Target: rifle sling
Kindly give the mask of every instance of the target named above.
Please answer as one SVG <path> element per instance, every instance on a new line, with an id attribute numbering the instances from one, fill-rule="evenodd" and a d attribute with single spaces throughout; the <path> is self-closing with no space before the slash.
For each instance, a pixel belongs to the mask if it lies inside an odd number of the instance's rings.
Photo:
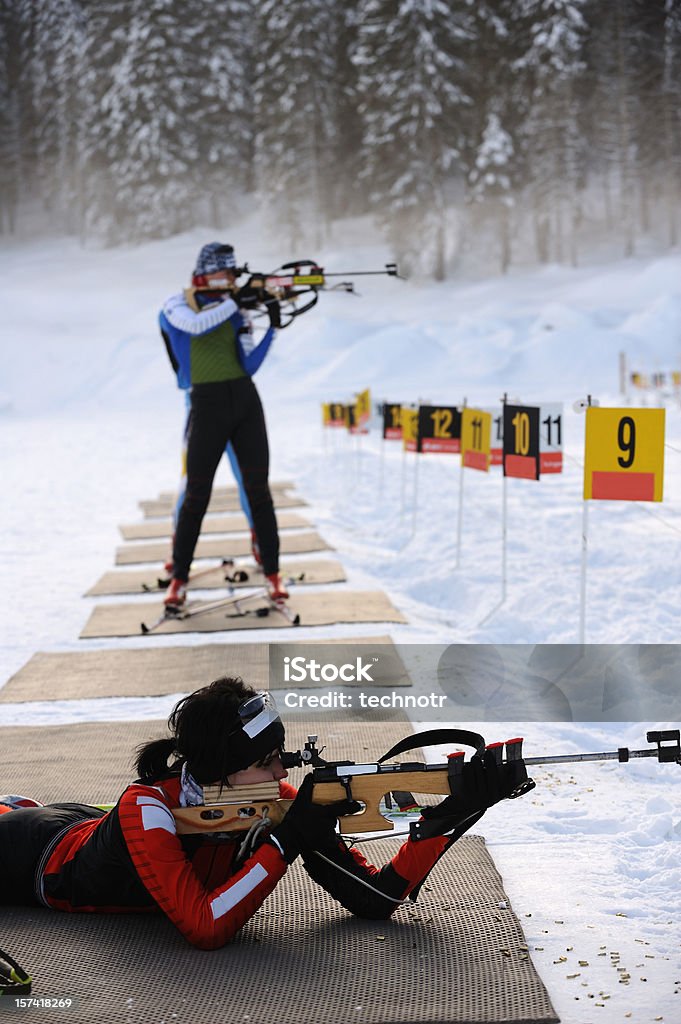
<path id="1" fill-rule="evenodd" d="M 477 754 L 483 755 L 486 746 L 485 739 L 479 734 L 471 731 L 459 729 L 438 729 L 419 732 L 407 737 L 397 743 L 377 761 L 378 764 L 407 751 L 423 747 L 450 743 L 467 745 L 475 748 Z"/>

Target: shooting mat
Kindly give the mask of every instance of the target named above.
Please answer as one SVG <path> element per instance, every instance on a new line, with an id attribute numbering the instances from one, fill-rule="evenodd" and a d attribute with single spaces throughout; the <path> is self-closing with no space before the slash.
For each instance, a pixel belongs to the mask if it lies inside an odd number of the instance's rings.
<path id="1" fill-rule="evenodd" d="M 148 520 L 141 523 L 120 525 L 119 530 L 124 540 L 128 541 L 153 539 L 171 537 L 174 530 L 174 525 L 171 518 L 166 519 Z M 241 513 L 235 513 L 230 515 L 220 516 L 206 515 L 202 523 L 201 534 L 250 532 L 250 526 L 245 516 Z M 277 524 L 279 529 L 308 528 L 312 526 L 309 520 L 295 512 L 282 511 L 277 517 Z"/>
<path id="2" fill-rule="evenodd" d="M 146 518 L 171 515 L 175 505 L 175 496 L 156 499 L 140 501 L 139 506 Z M 240 500 L 237 493 L 221 495 L 214 490 L 208 508 L 208 513 L 219 512 L 232 512 L 241 510 Z M 295 495 L 291 495 L 275 489 L 272 494 L 275 509 L 279 509 L 306 506 L 307 502 Z"/>
<path id="3" fill-rule="evenodd" d="M 231 558 L 251 554 L 251 536 L 236 537 L 221 539 L 214 538 L 198 540 L 194 555 L 194 559 L 219 558 Z M 169 540 L 165 542 L 137 542 L 116 549 L 115 565 L 123 565 L 151 562 L 165 563 L 171 553 Z M 329 545 L 314 530 L 309 532 L 280 536 L 280 550 L 282 554 L 297 554 L 331 549 Z"/>
<path id="4" fill-rule="evenodd" d="M 0 690 L 0 703 L 116 697 L 148 697 L 190 692 L 223 675 L 239 675 L 257 690 L 270 687 L 269 670 L 269 644 L 241 643 L 201 645 L 186 647 L 164 647 L 60 653 L 37 652 Z M 322 642 L 338 648 L 337 656 L 344 661 L 355 660 L 358 644 L 365 659 L 381 655 L 372 675 L 375 686 L 410 686 L 410 680 L 401 659 L 388 636 L 327 640 Z M 296 684 L 296 688 L 315 685 L 311 680 Z"/>
<path id="5" fill-rule="evenodd" d="M 259 1024 L 346 1024 L 351 1021 L 375 1024 L 552 1024 L 559 1019 L 527 953 L 522 929 L 513 909 L 497 910 L 497 904 L 509 900 L 481 836 L 466 836 L 437 864 L 417 905 L 398 908 L 390 922 L 355 919 L 310 879 L 297 862 L 231 944 L 210 953 L 192 948 L 162 915 L 117 916 L 65 914 L 39 909 L 3 908 L 3 923 L 12 953 L 34 976 L 33 996 L 70 995 L 79 999 L 79 1010 L 66 1015 L 51 1010 L 49 1020 L 101 1020 L 111 1024 L 205 1024 L 251 1022 Z M 397 841 L 383 840 L 364 848 L 371 862 L 381 864 L 393 855 Z M 46 1021 L 44 1012 L 29 1010 L 17 1015 L 27 1024 Z"/>
<path id="6" fill-rule="evenodd" d="M 292 614 L 300 616 L 300 625 L 306 627 L 342 623 L 407 622 L 405 616 L 394 607 L 387 596 L 381 591 L 339 591 L 303 593 L 294 592 L 287 604 Z M 247 594 L 242 597 L 244 615 L 232 604 L 213 609 L 186 619 L 167 619 L 150 636 L 201 632 L 236 631 L 246 629 L 295 629 L 283 613 L 271 609 L 266 617 L 259 617 L 254 613 L 258 607 L 267 607 L 256 593 L 251 600 Z M 128 636 L 141 636 L 141 623 L 152 624 L 162 612 L 162 603 L 148 602 L 102 604 L 94 609 L 80 634 L 81 638 Z M 213 602 L 192 602 L 192 607 L 210 606 Z"/>
<path id="7" fill-rule="evenodd" d="M 111 596 L 159 591 L 158 580 L 167 578 L 167 574 L 147 569 L 137 569 L 107 572 L 87 592 L 84 596 Z M 281 576 L 296 585 L 325 584 L 343 582 L 347 579 L 341 564 L 332 560 L 291 560 L 284 558 L 280 565 Z M 188 589 L 225 589 L 226 583 L 225 577 L 239 570 L 247 572 L 248 579 L 241 583 L 229 583 L 230 587 L 241 589 L 264 583 L 262 569 L 253 562 L 243 562 L 233 566 L 217 566 L 211 571 L 200 570 L 202 574 L 193 581 L 190 577 Z"/>
<path id="8" fill-rule="evenodd" d="M 24 793 L 44 802 L 69 801 L 90 802 L 96 804 L 113 802 L 119 794 L 135 777 L 132 767 L 135 749 L 139 744 L 168 735 L 165 720 L 150 719 L 145 721 L 115 721 L 54 726 L 0 727 L 0 774 L 5 792 Z M 329 711 L 322 718 L 294 719 L 286 723 L 286 744 L 288 751 L 302 748 L 308 734 L 317 734 L 327 746 L 327 753 L 336 760 L 347 759 L 363 762 L 379 755 L 413 730 L 402 713 L 391 714 L 391 720 L 363 718 L 360 722 L 334 721 L 334 711 Z M 294 785 L 302 778 L 302 770 L 296 769 L 290 774 Z M 418 752 L 410 753 L 409 757 L 418 758 Z"/>

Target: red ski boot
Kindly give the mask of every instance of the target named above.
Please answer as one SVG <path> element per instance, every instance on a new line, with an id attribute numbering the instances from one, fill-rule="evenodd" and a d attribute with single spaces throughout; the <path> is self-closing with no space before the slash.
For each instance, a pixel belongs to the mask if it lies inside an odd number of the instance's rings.
<path id="1" fill-rule="evenodd" d="M 268 596 L 275 602 L 283 601 L 289 598 L 289 594 L 283 584 L 279 573 L 274 573 L 266 576 L 268 591 Z"/>
<path id="2" fill-rule="evenodd" d="M 187 581 L 181 580 L 175 576 L 171 581 L 163 602 L 167 610 L 170 612 L 181 609 L 185 605 L 186 597 Z"/>

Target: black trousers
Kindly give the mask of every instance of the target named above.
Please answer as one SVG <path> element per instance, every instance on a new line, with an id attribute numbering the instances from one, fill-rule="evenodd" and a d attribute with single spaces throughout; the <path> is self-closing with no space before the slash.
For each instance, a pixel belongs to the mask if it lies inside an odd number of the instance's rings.
<path id="1" fill-rule="evenodd" d="M 193 386 L 191 394 L 191 411 L 187 444 L 187 478 L 185 495 L 176 528 L 173 551 L 174 576 L 182 580 L 187 580 L 204 516 L 210 499 L 214 477 L 227 443 L 231 442 L 240 466 L 245 490 L 250 506 L 264 570 L 266 575 L 278 572 L 279 538 L 272 498 L 268 483 L 269 451 L 264 414 L 257 390 L 249 376 L 230 381 Z"/>
<path id="2" fill-rule="evenodd" d="M 85 804 L 71 803 L 61 803 L 41 807 L 19 808 L 0 815 L 0 905 L 29 905 L 40 904 L 38 893 L 38 870 L 42 856 L 47 846 L 63 831 L 83 820 L 103 817 L 105 813 L 102 809 Z"/>

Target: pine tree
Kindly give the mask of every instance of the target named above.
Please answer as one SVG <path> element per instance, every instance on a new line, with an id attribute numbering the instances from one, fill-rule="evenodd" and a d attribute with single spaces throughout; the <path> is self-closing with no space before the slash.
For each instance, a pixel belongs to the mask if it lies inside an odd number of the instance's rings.
<path id="1" fill-rule="evenodd" d="M 469 200 L 475 207 L 477 203 L 487 217 L 493 216 L 498 226 L 500 246 L 500 269 L 505 272 L 511 264 L 511 228 L 510 223 L 511 211 L 515 201 L 512 174 L 515 152 L 514 141 L 502 124 L 498 114 L 490 111 L 476 154 L 475 164 L 469 174 Z"/>
<path id="2" fill-rule="evenodd" d="M 337 128 L 336 102 L 337 82 L 337 45 L 342 22 L 341 8 L 324 0 L 309 0 L 302 9 L 298 0 L 262 0 L 257 9 L 257 72 L 254 89 L 255 154 L 254 159 L 258 199 L 269 221 L 284 228 L 293 250 L 306 238 L 306 223 L 315 225 L 311 241 L 319 245 L 330 217 L 330 209 L 327 197 L 334 185 L 335 173 L 333 166 L 334 139 Z"/>
<path id="3" fill-rule="evenodd" d="M 195 189 L 201 190 L 203 169 L 197 160 L 200 117 L 200 74 L 195 56 L 204 26 L 193 15 L 201 13 L 202 5 L 169 0 L 103 0 L 91 9 L 86 48 L 86 71 L 82 87 L 87 98 L 81 147 L 86 201 L 84 233 L 111 243 L 165 237 L 192 226 L 195 214 Z"/>
<path id="4" fill-rule="evenodd" d="M 639 188 L 636 173 L 636 137 L 635 130 L 639 101 L 636 94 L 635 71 L 637 60 L 636 36 L 634 31 L 636 0 L 620 0 L 615 4 L 596 0 L 585 9 L 590 31 L 587 48 L 588 77 L 587 126 L 591 150 L 591 164 L 596 170 L 602 184 L 607 229 L 621 238 L 625 256 L 633 255 L 635 245 L 637 196 Z"/>
<path id="5" fill-rule="evenodd" d="M 254 74 L 252 55 L 255 43 L 254 6 L 252 0 L 212 0 L 210 11 L 210 28 L 203 23 L 203 31 L 196 37 L 194 51 L 197 117 L 198 159 L 196 163 L 201 178 L 194 183 L 195 190 L 205 201 L 209 220 L 217 226 L 222 224 L 239 211 L 246 195 L 253 192 L 255 185 L 252 167 L 254 126 L 253 96 Z"/>
<path id="6" fill-rule="evenodd" d="M 473 39 L 466 68 L 469 94 L 476 98 L 467 127 L 463 161 L 466 177 L 470 227 L 469 234 L 480 247 L 490 226 L 496 235 L 500 270 L 505 271 L 511 263 L 514 225 L 512 217 L 516 202 L 516 196 L 526 177 L 523 126 L 527 108 L 526 91 L 526 70 L 521 61 L 526 20 L 523 7 L 514 0 L 478 0 L 474 7 Z"/>
<path id="7" fill-rule="evenodd" d="M 328 188 L 328 202 L 332 219 L 366 213 L 368 209 L 366 190 L 357 188 L 357 175 L 363 136 L 363 122 L 358 113 L 359 101 L 358 72 L 351 58 L 356 49 L 360 22 L 357 7 L 340 5 L 339 33 L 336 46 L 335 91 L 335 123 L 331 143 L 331 158 L 330 165 L 333 169 Z"/>
<path id="8" fill-rule="evenodd" d="M 663 32 L 661 93 L 659 97 L 660 123 L 662 138 L 662 182 L 665 201 L 664 212 L 668 227 L 668 238 L 670 246 L 676 246 L 679 241 L 679 207 L 681 203 L 681 3 L 677 0 L 664 0 L 664 27 Z"/>
<path id="9" fill-rule="evenodd" d="M 19 96 L 20 68 L 20 26 L 16 13 L 7 3 L 0 6 L 0 232 L 14 232 L 16 227 L 21 161 L 21 116 Z"/>
<path id="10" fill-rule="evenodd" d="M 361 179 L 365 184 L 373 207 L 404 270 L 432 273 L 439 279 L 445 277 L 447 252 L 448 191 L 461 149 L 461 119 L 470 99 L 460 84 L 463 72 L 462 47 L 470 35 L 468 3 L 453 9 L 450 4 L 436 0 L 364 0 L 359 7 L 358 43 L 352 58 L 359 71 L 359 109 L 365 125 Z"/>
<path id="11" fill-rule="evenodd" d="M 50 0 L 49 4 L 35 1 L 24 5 L 30 19 L 30 40 L 25 68 L 26 98 L 31 110 L 31 179 L 54 226 L 71 229 L 75 226 L 74 215 L 78 201 L 77 154 L 77 128 L 80 110 L 79 80 L 82 69 L 81 60 L 83 51 L 85 14 L 81 0 Z"/>
<path id="12" fill-rule="evenodd" d="M 520 62 L 526 73 L 528 108 L 524 134 L 528 157 L 528 178 L 538 257 L 543 261 L 564 259 L 564 239 L 566 230 L 571 263 L 577 262 L 577 233 L 581 220 L 580 189 L 584 180 L 586 149 L 579 122 L 579 105 L 576 85 L 585 68 L 583 56 L 587 25 L 582 13 L 586 0 L 528 0 L 525 6 L 528 44 Z"/>

